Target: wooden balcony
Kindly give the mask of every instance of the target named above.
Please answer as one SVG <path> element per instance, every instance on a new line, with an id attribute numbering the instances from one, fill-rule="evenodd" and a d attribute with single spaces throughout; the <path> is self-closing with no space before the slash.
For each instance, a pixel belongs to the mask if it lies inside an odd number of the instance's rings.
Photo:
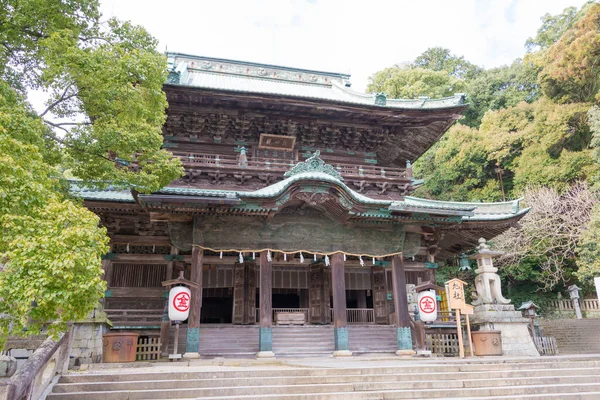
<path id="1" fill-rule="evenodd" d="M 178 182 L 197 187 L 211 187 L 218 184 L 224 189 L 245 186 L 250 190 L 259 189 L 284 179 L 284 173 L 289 171 L 298 161 L 271 158 L 249 157 L 247 162 L 241 163 L 236 156 L 228 155 L 209 154 L 174 151 L 173 154 L 181 160 L 187 174 Z M 395 198 L 410 194 L 412 178 L 412 169 L 391 168 L 374 165 L 360 165 L 326 161 L 338 171 L 348 186 L 361 193 L 374 197 Z"/>

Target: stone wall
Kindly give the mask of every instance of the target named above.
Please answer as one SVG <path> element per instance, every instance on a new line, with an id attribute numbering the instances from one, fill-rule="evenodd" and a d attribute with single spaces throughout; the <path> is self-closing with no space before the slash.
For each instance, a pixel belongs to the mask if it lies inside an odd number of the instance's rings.
<path id="1" fill-rule="evenodd" d="M 102 335 L 108 331 L 108 325 L 104 323 L 78 323 L 74 325 L 74 337 L 70 356 L 71 356 L 69 368 L 76 367 L 82 364 L 97 363 L 102 362 Z"/>

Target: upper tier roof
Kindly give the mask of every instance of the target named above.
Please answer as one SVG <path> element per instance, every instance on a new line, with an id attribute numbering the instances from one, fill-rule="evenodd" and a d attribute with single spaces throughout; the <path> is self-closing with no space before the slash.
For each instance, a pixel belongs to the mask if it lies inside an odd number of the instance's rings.
<path id="1" fill-rule="evenodd" d="M 325 72 L 246 62 L 188 55 L 177 53 L 167 53 L 170 72 L 168 83 L 174 85 L 236 92 L 286 96 L 343 103 L 392 109 L 445 109 L 465 106 L 465 95 L 460 93 L 448 98 L 434 99 L 423 97 L 416 99 L 388 99 L 382 94 L 363 94 L 350 89 L 349 74 Z"/>

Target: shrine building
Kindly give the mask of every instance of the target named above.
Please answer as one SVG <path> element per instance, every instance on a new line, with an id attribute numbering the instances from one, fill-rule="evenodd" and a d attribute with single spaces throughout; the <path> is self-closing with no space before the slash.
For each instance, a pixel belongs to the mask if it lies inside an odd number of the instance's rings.
<path id="1" fill-rule="evenodd" d="M 515 224 L 526 213 L 517 200 L 497 203 L 471 203 L 428 200 L 410 196 L 422 182 L 413 178 L 411 164 L 433 145 L 467 108 L 463 93 L 441 99 L 389 99 L 382 93 L 371 95 L 355 92 L 350 88 L 349 75 L 171 53 L 167 54 L 170 73 L 164 88 L 169 103 L 164 131 L 164 146 L 182 161 L 186 175 L 151 195 L 118 189 L 94 190 L 72 181 L 72 190 L 100 218 L 111 239 L 111 249 L 103 261 L 108 289 L 103 305 L 115 331 L 135 331 L 144 336 L 160 336 L 165 354 L 173 344 L 174 329 L 165 314 L 165 280 L 176 278 L 182 270 L 186 278 L 200 285 L 191 291 L 190 316 L 180 327 L 180 351 L 189 357 L 260 353 L 277 355 L 328 352 L 347 355 L 351 352 L 412 350 L 411 321 L 414 306 L 409 289 L 422 281 L 435 281 L 436 266 L 445 262 L 457 263 L 456 256 L 475 247 L 479 238 L 490 239 Z"/>

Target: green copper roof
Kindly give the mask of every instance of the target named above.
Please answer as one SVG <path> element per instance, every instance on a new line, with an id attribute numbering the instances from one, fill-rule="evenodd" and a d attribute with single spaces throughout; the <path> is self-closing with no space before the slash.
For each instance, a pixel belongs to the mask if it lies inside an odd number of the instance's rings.
<path id="1" fill-rule="evenodd" d="M 297 164 L 284 175 L 286 178 L 269 186 L 253 191 L 218 190 L 183 187 L 166 187 L 151 195 L 138 195 L 141 203 L 155 195 L 190 196 L 202 199 L 211 198 L 222 199 L 227 203 L 244 201 L 245 202 L 255 199 L 278 199 L 278 205 L 286 202 L 280 199 L 290 196 L 285 194 L 286 190 L 292 185 L 299 182 L 303 184 L 314 182 L 319 184 L 326 183 L 336 186 L 341 189 L 356 203 L 368 206 L 375 206 L 389 215 L 394 211 L 398 212 L 433 215 L 455 216 L 463 221 L 488 221 L 503 220 L 524 215 L 530 209 L 520 209 L 520 199 L 505 202 L 487 203 L 439 201 L 407 196 L 401 201 L 374 199 L 357 192 L 348 187 L 334 168 L 322 161 L 318 151 L 305 161 Z M 135 203 L 130 191 L 112 188 L 101 190 L 85 188 L 77 181 L 71 181 L 71 193 L 86 200 L 121 202 Z M 164 197 L 158 201 L 169 203 L 169 199 Z M 348 210 L 352 205 L 348 204 Z"/>
<path id="2" fill-rule="evenodd" d="M 176 53 L 167 53 L 170 70 L 168 83 L 173 85 L 247 93 L 267 94 L 328 101 L 395 109 L 439 109 L 465 106 L 465 95 L 461 93 L 448 98 L 432 99 L 425 97 L 415 99 L 387 99 L 384 94 L 363 94 L 350 89 L 349 75 L 345 74 L 316 71 L 262 64 L 195 56 Z"/>
<path id="3" fill-rule="evenodd" d="M 74 196 L 93 201 L 107 201 L 116 202 L 135 203 L 135 201 L 130 190 L 116 189 L 110 186 L 105 189 L 98 189 L 86 187 L 80 184 L 80 181 L 74 180 L 69 180 L 70 184 L 70 191 Z"/>

